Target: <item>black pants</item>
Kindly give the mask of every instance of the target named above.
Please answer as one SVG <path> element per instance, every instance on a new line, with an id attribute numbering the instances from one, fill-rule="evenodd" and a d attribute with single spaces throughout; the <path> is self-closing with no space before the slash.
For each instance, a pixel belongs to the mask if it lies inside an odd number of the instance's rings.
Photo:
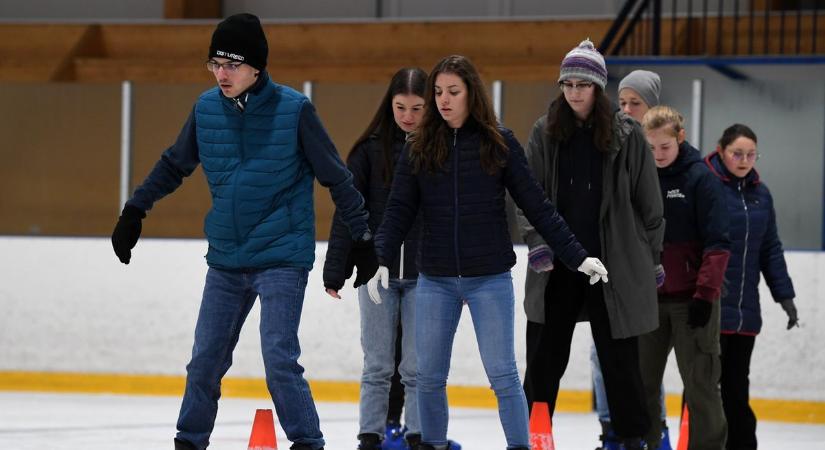
<path id="1" fill-rule="evenodd" d="M 727 450 L 752 450 L 757 448 L 756 429 L 756 418 L 749 404 L 749 369 L 751 357 L 755 342 L 755 336 L 732 334 L 722 334 L 720 339 L 722 368 L 721 373 L 721 394 L 724 410 L 728 424 Z"/>
<path id="2" fill-rule="evenodd" d="M 397 424 L 401 424 L 401 415 L 405 401 L 405 393 L 403 384 L 401 382 L 401 377 L 398 368 L 401 361 L 402 351 L 402 328 L 399 320 L 397 332 L 395 355 L 395 370 L 391 380 L 391 386 L 389 394 L 389 404 L 387 418 L 387 423 L 392 422 Z"/>
<path id="3" fill-rule="evenodd" d="M 547 402 L 552 415 L 555 409 L 560 382 L 568 364 L 573 331 L 583 307 L 589 318 L 593 337 L 603 373 L 608 403 L 613 429 L 622 438 L 639 438 L 645 436 L 651 424 L 645 402 L 639 363 L 638 338 L 612 339 L 601 283 L 590 286 L 587 277 L 579 273 L 574 273 L 563 267 L 558 266 L 551 273 L 545 293 L 545 325 L 527 321 L 527 366 L 524 385 L 528 405 L 535 401 Z"/>

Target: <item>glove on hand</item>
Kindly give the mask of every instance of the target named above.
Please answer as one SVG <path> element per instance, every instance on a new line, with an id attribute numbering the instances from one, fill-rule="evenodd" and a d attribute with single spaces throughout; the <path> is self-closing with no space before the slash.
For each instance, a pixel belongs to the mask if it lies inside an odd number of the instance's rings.
<path id="1" fill-rule="evenodd" d="M 712 310 L 712 306 L 711 302 L 696 298 L 694 298 L 689 305 L 688 316 L 688 324 L 691 329 L 706 326 L 710 318 Z"/>
<path id="2" fill-rule="evenodd" d="M 528 259 L 529 267 L 534 271 L 538 273 L 552 271 L 553 269 L 553 260 L 554 256 L 553 252 L 548 245 L 543 244 L 535 248 L 528 253 Z"/>
<path id="3" fill-rule="evenodd" d="M 349 256 L 352 260 L 353 265 L 357 268 L 356 278 L 354 282 L 354 287 L 357 288 L 367 283 L 375 274 L 379 267 L 373 239 L 361 240 L 353 242 Z"/>
<path id="4" fill-rule="evenodd" d="M 662 287 L 665 281 L 666 277 L 665 271 L 663 265 L 659 264 L 654 267 L 654 269 L 656 284 L 657 288 L 658 288 Z"/>
<path id="5" fill-rule="evenodd" d="M 794 303 L 794 299 L 787 299 L 779 302 L 781 306 L 788 316 L 787 330 L 789 330 L 795 326 L 799 327 L 799 322 L 797 310 Z"/>
<path id="6" fill-rule="evenodd" d="M 590 277 L 589 282 L 592 285 L 600 280 L 605 283 L 608 283 L 607 271 L 599 259 L 588 256 L 578 268 L 578 271 L 582 272 Z"/>
<path id="7" fill-rule="evenodd" d="M 344 274 L 343 278 L 329 279 L 324 279 L 324 287 L 331 290 L 338 291 L 342 289 L 344 284 L 344 281 L 352 276 L 354 268 L 354 264 L 351 252 L 348 252 L 346 260 L 344 270 Z"/>
<path id="8" fill-rule="evenodd" d="M 389 277 L 389 272 L 388 268 L 384 266 L 380 266 L 375 275 L 367 284 L 368 292 L 370 298 L 376 305 L 381 304 L 382 300 L 379 293 L 378 288 L 379 281 L 384 289 L 388 289 Z"/>
<path id="9" fill-rule="evenodd" d="M 115 253 L 121 262 L 125 264 L 129 264 L 131 256 L 131 249 L 134 248 L 140 236 L 142 228 L 142 219 L 146 217 L 145 212 L 136 207 L 127 204 L 123 209 L 111 237 L 112 245 Z"/>

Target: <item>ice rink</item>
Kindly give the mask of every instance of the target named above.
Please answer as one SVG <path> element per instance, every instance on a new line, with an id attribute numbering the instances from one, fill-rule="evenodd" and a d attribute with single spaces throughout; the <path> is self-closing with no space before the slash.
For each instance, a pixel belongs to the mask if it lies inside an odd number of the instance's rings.
<path id="1" fill-rule="evenodd" d="M 171 449 L 180 399 L 175 397 L 25 393 L 1 392 L 0 397 L 0 450 L 33 450 L 56 449 L 90 450 L 117 449 L 130 450 Z M 451 408 L 449 436 L 461 443 L 464 449 L 475 450 L 502 449 L 506 447 L 496 410 L 488 409 Z M 246 448 L 256 408 L 272 408 L 271 403 L 263 399 L 224 398 L 221 402 L 210 450 L 238 450 Z M 758 438 L 761 449 L 808 450 L 825 448 L 825 425 L 807 425 L 763 421 L 759 423 Z M 318 409 L 328 450 L 357 448 L 358 408 L 354 403 L 318 403 Z M 599 428 L 595 414 L 556 414 L 554 430 L 556 448 L 561 450 L 592 449 L 596 447 Z M 276 426 L 279 449 L 288 449 L 290 444 L 285 438 L 283 431 Z M 677 418 L 670 418 L 671 442 L 676 445 Z"/>

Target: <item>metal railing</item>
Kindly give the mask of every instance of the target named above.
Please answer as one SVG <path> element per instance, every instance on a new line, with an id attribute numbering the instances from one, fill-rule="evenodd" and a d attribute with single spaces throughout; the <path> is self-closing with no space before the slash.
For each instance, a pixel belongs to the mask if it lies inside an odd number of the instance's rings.
<path id="1" fill-rule="evenodd" d="M 714 4 L 708 0 L 670 0 L 669 11 L 663 11 L 663 0 L 627 0 L 601 42 L 599 49 L 606 56 L 738 56 L 777 55 L 788 56 L 825 54 L 825 46 L 822 42 L 825 38 L 825 21 L 820 10 L 825 9 L 825 0 L 802 0 L 788 1 L 766 0 L 757 1 L 717 0 Z"/>

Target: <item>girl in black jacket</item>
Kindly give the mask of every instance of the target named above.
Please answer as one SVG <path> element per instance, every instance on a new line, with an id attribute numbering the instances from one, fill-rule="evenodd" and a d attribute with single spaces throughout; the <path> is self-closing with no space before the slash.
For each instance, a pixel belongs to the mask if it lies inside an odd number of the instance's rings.
<path id="1" fill-rule="evenodd" d="M 556 252 L 561 262 L 590 276 L 592 283 L 606 279 L 607 272 L 597 258 L 589 258 L 544 194 L 530 172 L 522 149 L 510 131 L 498 125 L 485 89 L 474 66 L 464 56 L 450 56 L 437 63 L 427 81 L 424 118 L 418 131 L 412 135 L 396 167 L 391 195 L 375 240 L 380 267 L 377 275 L 368 284 L 371 298 L 380 301 L 379 283 L 386 289 L 390 275 L 389 269 L 417 216 L 421 215 L 421 237 L 417 260 L 419 272 L 416 296 L 416 352 L 418 360 L 418 406 L 420 414 L 423 448 L 448 449 L 446 385 L 454 336 L 464 303 L 470 309 L 483 364 L 498 401 L 500 417 L 509 449 L 529 448 L 528 410 L 516 367 L 513 344 L 514 295 L 510 270 L 515 262 L 505 211 L 505 190 L 509 191 L 516 203 Z"/>
<path id="2" fill-rule="evenodd" d="M 672 108 L 658 105 L 643 116 L 643 127 L 657 167 L 667 224 L 661 261 L 667 275 L 658 289 L 659 328 L 639 337 L 640 364 L 650 417 L 659 417 L 662 378 L 670 351 L 674 349 L 685 392 L 685 399 L 690 415 L 690 446 L 699 449 L 723 449 L 727 429 L 718 384 L 720 373 L 719 350 L 719 303 L 725 271 L 730 255 L 729 220 L 723 187 L 703 162 L 699 151 L 686 142 L 682 116 Z M 660 421 L 653 421 L 646 440 L 651 449 L 658 448 L 662 437 Z"/>
<path id="3" fill-rule="evenodd" d="M 389 263 L 391 281 L 382 294 L 383 301 L 374 303 L 370 299 L 364 284 L 367 280 L 359 273 L 354 283 L 359 292 L 361 339 L 364 361 L 360 391 L 359 450 L 379 450 L 384 438 L 393 439 L 399 436 L 385 436 L 385 425 L 388 415 L 388 398 L 393 374 L 396 368 L 396 342 L 401 329 L 400 344 L 401 356 L 398 370 L 407 398 L 405 414 L 406 438 L 410 447 L 415 449 L 420 441 L 420 429 L 416 396 L 416 364 L 413 328 L 415 317 L 415 285 L 418 274 L 414 258 L 418 244 L 418 229 L 414 225 L 406 235 L 398 256 Z M 381 223 L 390 189 L 394 167 L 406 140 L 406 135 L 417 128 L 423 116 L 426 73 L 418 68 L 403 68 L 394 75 L 374 117 L 351 151 L 347 161 L 349 170 L 353 173 L 354 183 L 366 201 L 370 230 L 375 231 Z M 352 249 L 348 229 L 336 213 L 332 225 L 323 275 L 327 293 L 334 298 L 340 298 L 338 292 L 352 273 L 354 264 L 359 256 L 359 249 Z"/>

